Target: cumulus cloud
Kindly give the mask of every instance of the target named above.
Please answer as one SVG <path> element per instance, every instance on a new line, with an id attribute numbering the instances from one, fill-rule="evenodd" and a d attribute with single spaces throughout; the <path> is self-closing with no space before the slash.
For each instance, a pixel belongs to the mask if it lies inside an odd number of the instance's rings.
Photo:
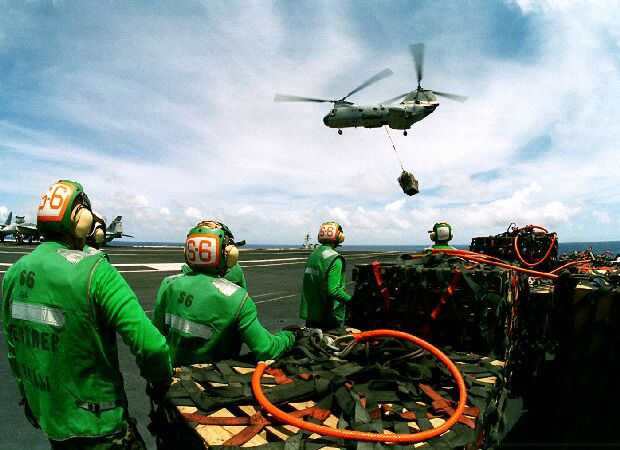
<path id="1" fill-rule="evenodd" d="M 388 204 L 383 208 L 387 211 L 397 211 L 401 210 L 401 209 L 405 203 L 405 199 L 402 199 L 395 201 Z"/>
<path id="2" fill-rule="evenodd" d="M 593 211 L 592 214 L 593 217 L 598 224 L 610 224 L 612 221 L 610 216 L 608 212 L 606 211 Z"/>
<path id="3" fill-rule="evenodd" d="M 192 207 L 188 207 L 184 212 L 185 217 L 189 219 L 192 219 L 197 221 L 203 219 L 203 214 L 196 208 Z"/>
<path id="4" fill-rule="evenodd" d="M 593 235 L 591 218 L 607 224 L 619 215 L 620 191 L 613 168 L 620 164 L 620 129 L 616 125 L 620 104 L 609 99 L 620 97 L 620 11 L 613 2 L 563 2 L 552 0 L 509 0 L 479 15 L 487 2 L 436 2 L 423 8 L 410 8 L 409 2 L 394 1 L 390 9 L 371 4 L 372 24 L 353 0 L 329 4 L 310 2 L 280 3 L 198 2 L 153 10 L 146 1 L 118 8 L 103 4 L 94 9 L 80 3 L 56 3 L 52 19 L 43 4 L 4 2 L 0 23 L 0 66 L 13 68 L 0 74 L 0 103 L 5 114 L 0 122 L 0 147 L 3 157 L 2 207 L 34 217 L 38 199 L 51 183 L 64 177 L 81 181 L 97 210 L 111 217 L 122 214 L 126 231 L 140 239 L 169 241 L 205 216 L 219 218 L 253 242 L 296 243 L 325 220 L 336 220 L 347 227 L 348 243 L 376 243 L 378 234 L 388 243 L 427 243 L 427 230 L 438 220 L 454 222 L 456 239 L 502 230 L 512 221 L 545 225 L 572 239 Z M 391 67 L 395 75 L 351 96 L 352 101 L 369 104 L 415 87 L 415 75 L 407 44 L 419 41 L 421 32 L 426 42 L 424 86 L 470 96 L 463 105 L 443 98 L 435 113 L 413 125 L 408 136 L 389 130 L 397 155 L 387 134 L 380 129 L 347 128 L 341 137 L 320 120 L 332 105 L 323 103 L 274 103 L 273 94 L 279 92 L 331 99 L 340 98 L 383 67 Z M 419 179 L 421 193 L 406 198 L 396 181 L 402 165 Z M 274 232 L 267 237 L 262 230 L 275 224 Z"/>

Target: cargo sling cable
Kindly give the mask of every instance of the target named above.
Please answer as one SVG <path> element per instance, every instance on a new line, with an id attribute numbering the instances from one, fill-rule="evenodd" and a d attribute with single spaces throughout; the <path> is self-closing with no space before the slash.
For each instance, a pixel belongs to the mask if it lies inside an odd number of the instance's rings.
<path id="1" fill-rule="evenodd" d="M 353 348 L 357 343 L 370 339 L 385 337 L 399 338 L 413 343 L 427 350 L 439 359 L 448 369 L 456 381 L 459 393 L 459 402 L 454 412 L 443 424 L 436 428 L 412 434 L 388 434 L 338 429 L 305 421 L 298 418 L 277 408 L 264 395 L 260 382 L 265 369 L 275 361 L 259 361 L 252 376 L 252 390 L 259 404 L 269 413 L 281 421 L 299 428 L 319 434 L 333 437 L 373 442 L 385 442 L 410 443 L 423 441 L 442 434 L 450 429 L 460 418 L 464 411 L 467 398 L 467 393 L 464 380 L 458 368 L 444 353 L 429 343 L 411 334 L 393 330 L 374 330 L 353 334 L 339 339 L 346 338 L 354 340 L 352 344 L 340 353 L 342 356 Z"/>

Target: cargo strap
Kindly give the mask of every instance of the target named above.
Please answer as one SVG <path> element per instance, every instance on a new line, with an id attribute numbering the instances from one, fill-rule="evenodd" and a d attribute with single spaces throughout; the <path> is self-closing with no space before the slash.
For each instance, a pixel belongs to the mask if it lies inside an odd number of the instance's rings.
<path id="1" fill-rule="evenodd" d="M 278 419 L 272 417 L 266 418 L 260 410 L 250 417 L 224 417 L 208 416 L 198 413 L 189 414 L 187 413 L 181 413 L 186 420 L 199 424 L 206 425 L 229 426 L 238 426 L 247 425 L 244 429 L 223 443 L 224 446 L 240 446 L 244 444 L 266 427 L 282 424 Z M 305 409 L 292 412 L 291 415 L 298 418 L 307 418 L 311 417 L 317 420 L 321 423 L 327 419 L 331 413 L 329 410 L 322 409 L 317 406 L 313 406 Z"/>
<path id="2" fill-rule="evenodd" d="M 330 411 L 338 418 L 338 427 L 368 431 L 390 429 L 403 434 L 410 432 L 408 423 L 414 421 L 421 430 L 433 429 L 430 419 L 448 416 L 454 405 L 452 389 L 441 388 L 450 377 L 446 370 L 430 355 L 422 355 L 403 360 L 398 357 L 402 354 L 410 355 L 413 345 L 397 347 L 398 341 L 386 339 L 370 345 L 369 349 L 360 347 L 349 355 L 349 361 L 329 359 L 312 347 L 309 339 L 301 339 L 293 349 L 271 367 L 271 376 L 265 376 L 263 382 L 274 386 L 264 391 L 273 403 L 292 403 L 300 401 L 315 400 L 315 406 L 292 413 L 307 420 L 320 423 Z M 246 376 L 232 372 L 232 367 L 240 366 L 232 360 L 205 368 L 181 368 L 181 381 L 172 386 L 166 397 L 172 404 L 198 407 L 198 411 L 192 415 L 182 415 L 186 421 L 215 426 L 241 426 L 244 430 L 220 446 L 210 446 L 223 449 L 242 445 L 266 427 L 281 424 L 272 417 L 259 410 L 250 417 L 208 417 L 219 409 L 239 405 L 255 405 L 253 397 L 244 395 L 244 385 L 247 386 Z M 465 376 L 470 403 L 460 421 L 455 424 L 449 432 L 427 441 L 428 449 L 463 447 L 483 438 L 485 445 L 493 441 L 502 408 L 500 403 L 504 390 L 502 367 L 493 366 L 490 359 L 471 354 L 459 353 L 447 353 L 448 357 L 459 362 L 459 368 Z M 310 432 L 299 431 L 285 441 L 273 442 L 255 447 L 262 450 L 288 450 L 299 449 L 318 450 L 324 446 L 344 448 L 344 443 L 334 438 L 309 438 Z M 360 442 L 350 447 L 359 450 L 372 450 L 382 448 L 399 450 L 412 447 L 393 445 L 387 446 Z M 485 383 L 477 379 L 495 375 L 497 383 Z M 208 383 L 230 383 L 216 388 Z M 424 395 L 432 401 L 422 400 Z"/>
<path id="3" fill-rule="evenodd" d="M 387 287 L 383 282 L 381 274 L 380 263 L 377 261 L 373 261 L 372 264 L 373 272 L 383 300 L 383 304 L 382 305 L 384 312 L 389 313 L 390 311 L 390 298 L 389 291 Z"/>
<path id="4" fill-rule="evenodd" d="M 379 291 L 383 300 L 382 307 L 383 311 L 389 316 L 391 321 L 393 326 L 396 322 L 394 316 L 390 307 L 392 300 L 390 296 L 390 292 L 386 285 L 383 283 L 383 279 L 381 276 L 381 264 L 377 261 L 372 261 L 372 270 L 375 276 L 375 280 L 377 281 L 377 286 L 379 287 Z"/>
<path id="5" fill-rule="evenodd" d="M 430 331 L 431 325 L 431 321 L 436 321 L 444 306 L 449 298 L 453 295 L 457 285 L 461 277 L 461 271 L 458 269 L 456 269 L 450 283 L 446 289 L 442 294 L 437 304 L 433 310 L 430 315 L 430 320 L 426 322 L 423 326 L 421 333 L 422 337 L 426 337 Z"/>

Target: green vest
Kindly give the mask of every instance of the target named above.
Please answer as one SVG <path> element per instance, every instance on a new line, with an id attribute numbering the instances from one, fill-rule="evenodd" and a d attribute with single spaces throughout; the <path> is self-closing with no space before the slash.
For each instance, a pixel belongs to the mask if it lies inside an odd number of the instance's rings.
<path id="1" fill-rule="evenodd" d="M 330 246 L 321 245 L 312 252 L 307 261 L 303 279 L 300 309 L 300 318 L 315 324 L 323 324 L 326 329 L 337 327 L 341 325 L 345 317 L 345 305 L 329 296 L 328 291 L 328 270 L 336 259 L 340 259 L 342 263 L 342 269 L 340 283 L 341 287 L 345 285 L 345 259 Z"/>
<path id="2" fill-rule="evenodd" d="M 238 263 L 236 265 L 228 269 L 224 277 L 224 278 L 247 290 L 247 287 L 244 275 L 243 270 Z"/>
<path id="3" fill-rule="evenodd" d="M 168 342 L 173 366 L 185 365 L 226 359 L 238 356 L 243 340 L 237 330 L 237 317 L 248 297 L 246 290 L 220 276 L 191 271 L 191 269 L 182 274 L 166 278 L 160 292 L 157 306 L 165 311 L 165 323 L 163 333 Z"/>
<path id="4" fill-rule="evenodd" d="M 14 357 L 10 361 L 21 392 L 25 395 L 34 417 L 48 437 L 55 440 L 63 440 L 73 437 L 104 436 L 124 429 L 128 425 L 125 420 L 127 402 L 118 363 L 115 331 L 101 327 L 90 294 L 90 282 L 97 265 L 103 261 L 104 254 L 91 248 L 86 251 L 70 250 L 57 242 L 47 242 L 38 246 L 33 252 L 17 261 L 5 274 L 3 316 L 8 335 L 7 344 L 13 348 Z"/>

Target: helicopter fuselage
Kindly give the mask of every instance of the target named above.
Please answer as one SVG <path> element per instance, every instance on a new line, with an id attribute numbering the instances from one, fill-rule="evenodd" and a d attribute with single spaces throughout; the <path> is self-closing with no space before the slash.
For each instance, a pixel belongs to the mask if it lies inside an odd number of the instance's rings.
<path id="1" fill-rule="evenodd" d="M 347 102 L 343 104 L 336 103 L 333 108 L 323 119 L 324 124 L 329 127 L 334 128 L 360 127 L 373 128 L 381 127 L 386 125 L 394 129 L 404 130 L 408 129 L 415 123 L 423 119 L 434 111 L 440 103 L 435 100 L 430 101 L 424 100 L 406 101 L 399 104 L 358 105 Z"/>

